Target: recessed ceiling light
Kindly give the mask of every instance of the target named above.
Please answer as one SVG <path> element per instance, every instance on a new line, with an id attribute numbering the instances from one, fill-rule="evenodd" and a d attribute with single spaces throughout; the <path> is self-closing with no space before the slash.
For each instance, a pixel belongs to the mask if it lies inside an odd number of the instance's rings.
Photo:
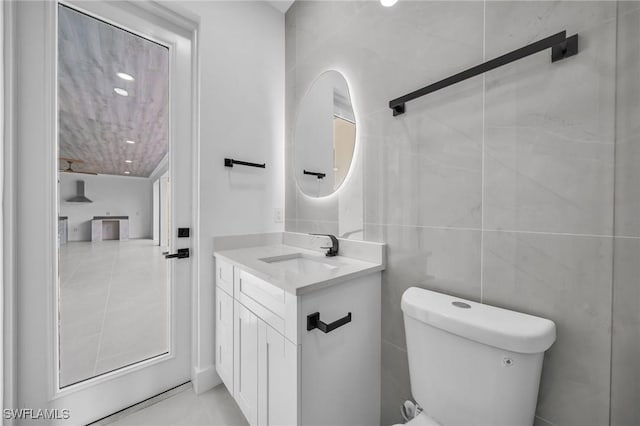
<path id="1" fill-rule="evenodd" d="M 135 144 L 136 142 L 132 140 L 126 140 L 126 143 L 129 144 Z"/>
<path id="2" fill-rule="evenodd" d="M 126 175 L 130 174 L 130 171 L 125 171 L 124 174 L 128 174 Z"/>
<path id="3" fill-rule="evenodd" d="M 128 92 L 125 90 L 121 88 L 114 88 L 114 92 L 119 95 L 122 96 L 128 96 Z"/>
<path id="4" fill-rule="evenodd" d="M 125 160 L 125 163 L 132 163 L 132 160 Z"/>
<path id="5" fill-rule="evenodd" d="M 134 77 L 126 73 L 120 72 L 118 72 L 117 75 L 120 78 L 127 81 L 133 81 L 134 79 Z"/>
<path id="6" fill-rule="evenodd" d="M 385 7 L 390 7 L 396 4 L 398 0 L 380 0 L 381 5 Z"/>

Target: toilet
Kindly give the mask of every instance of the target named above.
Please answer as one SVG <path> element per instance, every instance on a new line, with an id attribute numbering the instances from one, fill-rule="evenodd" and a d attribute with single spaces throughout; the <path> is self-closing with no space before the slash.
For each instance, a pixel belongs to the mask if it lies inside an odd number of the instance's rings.
<path id="1" fill-rule="evenodd" d="M 554 342 L 556 337 L 555 324 L 549 320 L 418 288 L 412 286 L 403 293 L 401 305 L 404 318 L 412 395 L 423 411 L 406 424 L 414 426 L 529 426 L 533 425 L 544 353 Z"/>

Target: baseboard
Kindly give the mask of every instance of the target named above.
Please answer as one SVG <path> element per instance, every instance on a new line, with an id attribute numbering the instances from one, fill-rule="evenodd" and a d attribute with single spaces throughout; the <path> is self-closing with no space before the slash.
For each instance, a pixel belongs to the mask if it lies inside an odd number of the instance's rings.
<path id="1" fill-rule="evenodd" d="M 193 386 L 194 391 L 197 395 L 210 390 L 223 382 L 217 373 L 213 364 L 203 369 L 200 369 L 196 367 L 192 367 L 192 373 L 191 378 Z"/>

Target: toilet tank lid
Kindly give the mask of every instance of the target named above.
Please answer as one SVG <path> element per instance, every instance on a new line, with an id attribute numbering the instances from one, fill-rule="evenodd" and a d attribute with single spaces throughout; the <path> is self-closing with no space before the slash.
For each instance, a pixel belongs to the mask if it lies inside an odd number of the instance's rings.
<path id="1" fill-rule="evenodd" d="M 415 287 L 411 287 L 405 291 L 402 297 L 401 307 L 405 315 L 432 326 L 477 342 L 518 353 L 540 353 L 548 349 L 554 343 L 556 336 L 555 325 L 551 320 L 475 302 Z"/>

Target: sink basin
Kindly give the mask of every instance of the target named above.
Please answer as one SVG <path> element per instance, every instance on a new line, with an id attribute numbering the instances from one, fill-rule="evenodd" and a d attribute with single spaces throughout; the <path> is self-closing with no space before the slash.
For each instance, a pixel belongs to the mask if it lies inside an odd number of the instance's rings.
<path id="1" fill-rule="evenodd" d="M 266 263 L 267 263 L 276 265 L 287 271 L 297 274 L 304 274 L 325 273 L 336 269 L 338 266 L 323 262 L 321 258 L 305 255 L 301 253 L 295 253 L 291 254 L 258 259 Z"/>

